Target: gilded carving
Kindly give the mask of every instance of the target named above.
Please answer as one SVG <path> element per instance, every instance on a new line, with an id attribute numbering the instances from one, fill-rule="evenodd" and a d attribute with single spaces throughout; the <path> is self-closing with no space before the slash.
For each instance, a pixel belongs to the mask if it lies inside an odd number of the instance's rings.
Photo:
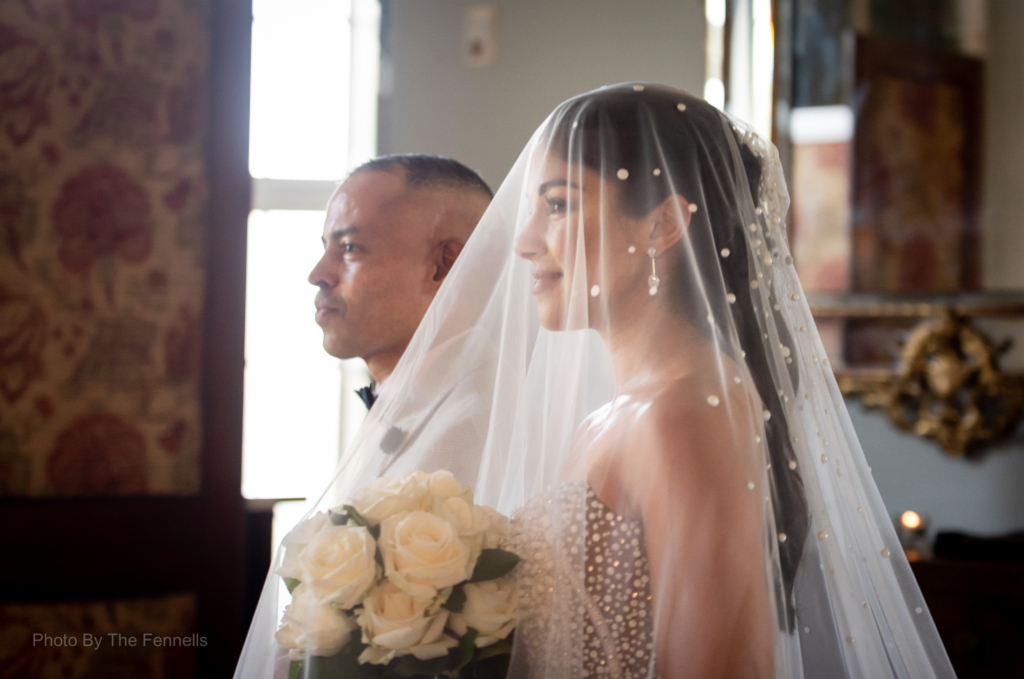
<path id="1" fill-rule="evenodd" d="M 977 454 L 986 446 L 1010 434 L 1017 424 L 1024 401 L 1024 385 L 1018 376 L 1006 375 L 999 368 L 998 358 L 1009 346 L 1009 341 L 996 346 L 966 318 L 946 309 L 917 326 L 904 345 L 898 370 L 894 373 L 883 370 L 846 372 L 836 376 L 843 394 L 860 394 L 865 406 L 883 409 L 896 427 L 935 440 L 949 455 L 958 456 Z"/>

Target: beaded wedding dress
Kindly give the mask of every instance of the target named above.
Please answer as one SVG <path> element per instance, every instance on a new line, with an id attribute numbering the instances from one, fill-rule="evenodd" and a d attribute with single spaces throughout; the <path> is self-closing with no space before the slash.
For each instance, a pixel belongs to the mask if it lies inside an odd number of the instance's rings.
<path id="1" fill-rule="evenodd" d="M 474 469 L 474 499 L 512 517 L 508 549 L 523 557 L 515 571 L 520 603 L 508 677 L 617 678 L 738 677 L 896 679 L 955 676 L 868 468 L 793 266 L 785 226 L 788 196 L 775 147 L 699 98 L 667 87 L 632 82 L 580 95 L 560 105 L 537 129 L 466 245 L 314 511 L 344 505 L 356 490 L 390 469 Z M 235 675 L 240 678 L 272 678 L 281 585 L 277 555 Z M 470 408 L 474 426 L 464 426 Z"/>
<path id="2" fill-rule="evenodd" d="M 519 621 L 517 627 L 518 644 L 524 649 L 514 670 L 533 677 L 545 676 L 546 668 L 558 667 L 572 677 L 606 677 L 626 679 L 656 676 L 649 572 L 641 520 L 617 514 L 604 504 L 585 482 L 559 484 L 552 492 L 531 498 L 513 517 L 507 548 L 524 558 L 519 567 Z M 557 527 L 585 525 L 585 530 L 572 530 L 566 535 Z M 553 645 L 544 640 L 555 632 L 559 636 Z"/>

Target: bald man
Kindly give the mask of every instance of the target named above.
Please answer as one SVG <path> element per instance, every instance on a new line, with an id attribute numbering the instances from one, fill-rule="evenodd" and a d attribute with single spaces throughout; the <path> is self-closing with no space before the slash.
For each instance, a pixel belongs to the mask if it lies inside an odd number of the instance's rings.
<path id="1" fill-rule="evenodd" d="M 472 170 L 449 158 L 417 154 L 383 156 L 358 167 L 339 187 L 330 201 L 323 234 L 325 253 L 309 275 L 309 282 L 320 289 L 316 297 L 316 321 L 324 331 L 324 349 L 337 358 L 362 357 L 377 386 L 389 377 L 443 281 L 493 196 L 487 184 Z"/>
<path id="2" fill-rule="evenodd" d="M 369 408 L 393 371 L 438 290 L 494 195 L 478 173 L 452 159 L 420 154 L 382 156 L 357 168 L 339 187 L 329 203 L 323 234 L 324 254 L 307 279 L 319 288 L 315 300 L 317 324 L 323 329 L 325 351 L 338 358 L 363 357 L 374 383 L 358 392 Z M 490 394 L 474 379 L 462 379 L 446 401 L 468 416 L 446 417 L 457 410 L 452 406 L 433 422 L 398 423 L 381 442 L 382 466 L 391 476 L 411 470 L 390 469 L 398 455 L 415 439 L 440 451 L 431 466 L 452 470 L 465 484 L 475 482 L 477 452 L 473 442 L 482 434 L 470 414 L 483 412 Z"/>

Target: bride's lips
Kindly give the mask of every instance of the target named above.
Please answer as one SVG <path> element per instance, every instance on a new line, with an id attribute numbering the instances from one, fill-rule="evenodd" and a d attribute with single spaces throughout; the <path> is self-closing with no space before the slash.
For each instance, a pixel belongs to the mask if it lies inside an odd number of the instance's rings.
<path id="1" fill-rule="evenodd" d="M 547 291 L 556 285 L 563 276 L 562 271 L 552 270 L 534 270 L 532 274 L 533 278 L 531 289 L 532 293 L 536 295 Z"/>

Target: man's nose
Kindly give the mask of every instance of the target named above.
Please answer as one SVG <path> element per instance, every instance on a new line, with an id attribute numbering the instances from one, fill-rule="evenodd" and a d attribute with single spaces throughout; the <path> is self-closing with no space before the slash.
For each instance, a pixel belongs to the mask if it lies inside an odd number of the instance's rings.
<path id="1" fill-rule="evenodd" d="M 325 289 L 329 289 L 335 287 L 337 283 L 337 276 L 328 264 L 328 255 L 326 251 L 311 271 L 307 279 L 310 284 Z"/>

